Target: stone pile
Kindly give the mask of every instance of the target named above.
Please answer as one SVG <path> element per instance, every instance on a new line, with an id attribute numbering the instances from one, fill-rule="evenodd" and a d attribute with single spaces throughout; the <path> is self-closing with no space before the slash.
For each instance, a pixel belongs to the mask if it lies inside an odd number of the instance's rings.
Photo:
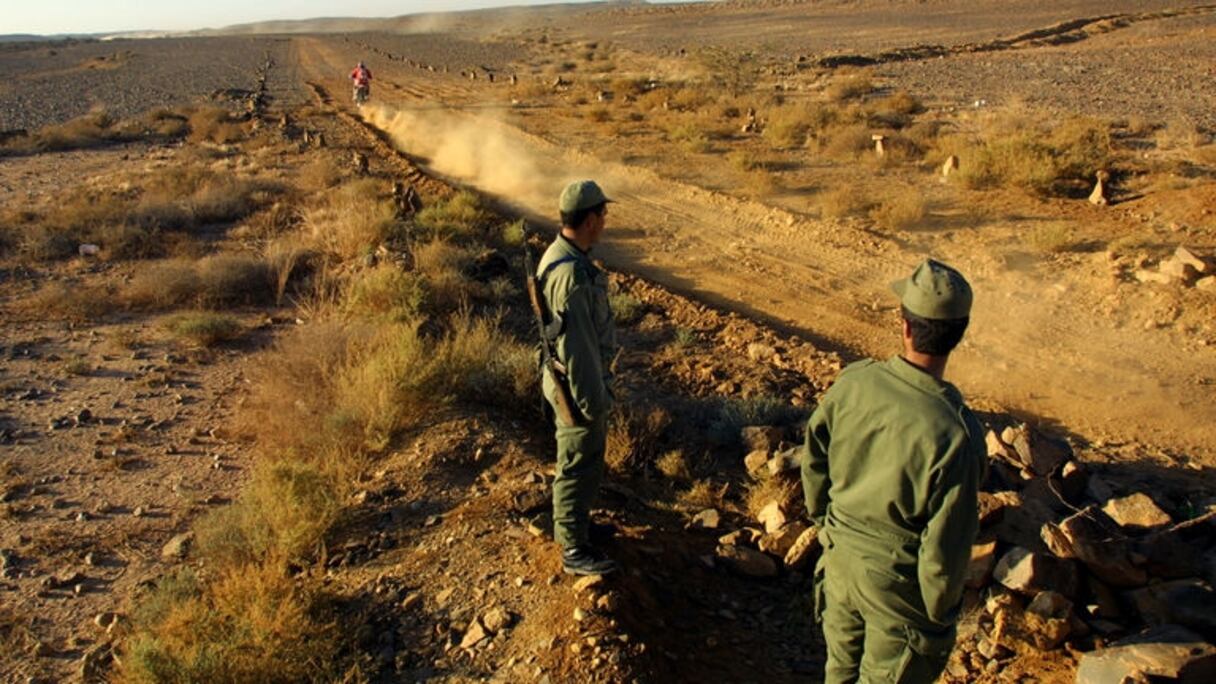
<path id="1" fill-rule="evenodd" d="M 743 427 L 741 438 L 747 449 L 747 455 L 744 460 L 749 476 L 755 481 L 765 483 L 764 491 L 771 492 L 771 497 L 758 508 L 753 523 L 719 537 L 716 553 L 712 561 L 744 576 L 765 578 L 778 576 L 782 571 L 795 572 L 805 571 L 819 549 L 816 530 L 807 522 L 800 480 L 800 448 L 783 442 L 784 430 L 770 426 Z"/>
<path id="2" fill-rule="evenodd" d="M 1142 283 L 1155 283 L 1167 285 L 1180 285 L 1184 287 L 1216 292 L 1216 258 L 1200 256 L 1180 245 L 1171 256 L 1161 261 L 1156 270 L 1140 268 L 1133 273 L 1136 280 Z"/>
<path id="3" fill-rule="evenodd" d="M 1115 483 L 1090 472 L 1074 459 L 1069 445 L 1022 424 L 986 434 L 990 471 L 980 499 L 980 536 L 972 550 L 967 580 L 966 606 L 979 608 L 976 632 L 962 640 L 948 671 L 953 678 L 970 681 L 981 673 L 995 671 L 1013 654 L 1055 649 L 1067 644 L 1082 655 L 1078 683 L 1148 681 L 1147 677 L 1163 677 L 1162 681 L 1202 681 L 1216 664 L 1216 593 L 1212 588 L 1216 583 L 1216 505 L 1207 511 L 1187 511 L 1193 518 L 1179 523 L 1158 503 L 1165 498 L 1142 491 L 1121 491 Z M 1201 673 L 1198 680 L 1181 676 L 1192 671 Z"/>

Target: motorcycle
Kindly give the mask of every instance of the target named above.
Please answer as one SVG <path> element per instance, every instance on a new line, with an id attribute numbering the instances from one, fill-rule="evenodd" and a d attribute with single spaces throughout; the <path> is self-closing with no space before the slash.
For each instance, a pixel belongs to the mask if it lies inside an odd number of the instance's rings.
<path id="1" fill-rule="evenodd" d="M 353 99 L 356 106 L 361 107 L 368 99 L 370 95 L 370 86 L 365 84 L 365 85 L 356 86 L 354 89 Z"/>

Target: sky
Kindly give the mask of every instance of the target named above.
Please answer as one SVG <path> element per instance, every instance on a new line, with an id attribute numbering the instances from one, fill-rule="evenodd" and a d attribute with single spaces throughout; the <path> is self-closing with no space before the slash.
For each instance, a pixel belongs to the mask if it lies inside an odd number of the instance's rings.
<path id="1" fill-rule="evenodd" d="M 0 34 L 28 33 L 33 34 L 92 33 L 140 30 L 186 30 L 223 27 L 234 24 L 277 19 L 299 19 L 342 16 L 389 17 L 422 12 L 451 11 L 497 6 L 549 4 L 555 0 L 348 0 L 341 2 L 330 0 L 206 0 L 149 2 L 145 0 L 8 0 L 0 13 Z M 580 3 L 587 0 L 566 0 Z"/>

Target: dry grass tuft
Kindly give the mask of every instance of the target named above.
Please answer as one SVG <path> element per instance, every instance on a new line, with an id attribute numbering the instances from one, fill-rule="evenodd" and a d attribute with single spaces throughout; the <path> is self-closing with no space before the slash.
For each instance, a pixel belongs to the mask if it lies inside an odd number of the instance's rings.
<path id="1" fill-rule="evenodd" d="M 174 336 L 200 346 L 209 347 L 238 338 L 243 331 L 242 325 L 233 317 L 212 312 L 201 311 L 177 314 L 164 322 L 165 328 Z"/>
<path id="2" fill-rule="evenodd" d="M 996 121 L 976 145 L 964 148 L 960 155 L 959 177 L 971 188 L 985 188 L 1012 186 L 1045 195 L 1076 193 L 1092 185 L 1094 173 L 1108 165 L 1111 158 L 1111 140 L 1108 126 L 1094 119 L 1073 118 L 1048 129 L 1047 125 L 1025 120 Z"/>
<path id="3" fill-rule="evenodd" d="M 883 199 L 878 206 L 871 210 L 870 217 L 881 227 L 890 231 L 897 231 L 910 230 L 920 227 L 928 216 L 928 206 L 924 198 L 918 191 L 908 189 L 893 192 L 890 196 Z"/>
<path id="4" fill-rule="evenodd" d="M 873 204 L 856 185 L 845 184 L 820 193 L 819 202 L 821 213 L 824 217 L 839 218 L 862 215 L 872 208 Z"/>
<path id="5" fill-rule="evenodd" d="M 216 107 L 203 107 L 192 112 L 188 117 L 188 124 L 190 131 L 188 139 L 194 143 L 207 142 L 221 144 L 231 144 L 239 142 L 245 139 L 247 135 L 247 128 L 242 122 L 226 110 Z"/>
<path id="6" fill-rule="evenodd" d="M 381 188 L 378 182 L 369 178 L 350 182 L 327 194 L 321 204 L 305 213 L 303 223 L 314 244 L 321 250 L 341 259 L 352 259 L 369 253 L 382 243 L 402 238 L 406 227 L 397 218 L 391 202 L 381 195 Z"/>
<path id="7" fill-rule="evenodd" d="M 746 501 L 747 509 L 753 518 L 766 506 L 774 501 L 784 502 L 796 498 L 800 492 L 800 484 L 798 480 L 779 477 L 770 477 L 750 483 L 747 488 Z"/>
<path id="8" fill-rule="evenodd" d="M 675 450 L 664 453 L 656 462 L 656 467 L 665 477 L 671 480 L 679 482 L 685 482 L 691 479 L 692 474 L 687 459 L 682 451 L 678 450 Z"/>
<path id="9" fill-rule="evenodd" d="M 671 424 L 671 416 L 660 407 L 652 407 L 647 410 L 642 409 L 620 408 L 615 412 L 608 431 L 605 460 L 610 471 L 620 475 L 631 476 L 640 474 L 647 464 L 654 460 L 664 433 Z"/>
<path id="10" fill-rule="evenodd" d="M 1070 225 L 1064 222 L 1051 222 L 1034 227 L 1026 235 L 1026 242 L 1034 250 L 1045 253 L 1061 253 L 1069 251 L 1076 246 L 1076 239 L 1073 230 Z"/>
<path id="11" fill-rule="evenodd" d="M 172 681 L 286 682 L 336 680 L 340 638 L 333 623 L 321 619 L 323 599 L 312 582 L 291 578 L 281 565 L 265 564 L 230 568 L 205 585 L 187 571 L 164 578 L 135 614 L 135 631 L 121 660 L 121 680 L 135 684 Z"/>
<path id="12" fill-rule="evenodd" d="M 427 206 L 413 220 L 424 235 L 434 237 L 464 239 L 482 235 L 490 222 L 490 214 L 483 208 L 477 195 L 468 191 L 461 191 L 444 200 Z"/>
<path id="13" fill-rule="evenodd" d="M 723 504 L 722 490 L 714 486 L 709 480 L 700 479 L 693 482 L 688 489 L 679 494 L 679 502 L 688 507 L 701 509 L 708 508 L 721 508 Z"/>
<path id="14" fill-rule="evenodd" d="M 830 101 L 839 102 L 861 98 L 875 91 L 876 87 L 868 74 L 864 72 L 843 75 L 833 80 L 824 91 L 825 95 Z"/>
<path id="15" fill-rule="evenodd" d="M 231 306 L 262 304 L 273 300 L 276 293 L 276 280 L 268 264 L 263 260 L 244 255 L 218 255 L 198 260 L 178 259 L 159 262 L 137 273 L 121 297 L 128 305 L 142 309 L 163 309 L 186 305 L 212 309 Z"/>
<path id="16" fill-rule="evenodd" d="M 106 288 L 81 284 L 57 282 L 47 286 L 22 303 L 21 308 L 28 313 L 36 315 L 49 315 L 75 321 L 87 321 L 99 319 L 111 311 L 114 307 L 112 295 Z"/>

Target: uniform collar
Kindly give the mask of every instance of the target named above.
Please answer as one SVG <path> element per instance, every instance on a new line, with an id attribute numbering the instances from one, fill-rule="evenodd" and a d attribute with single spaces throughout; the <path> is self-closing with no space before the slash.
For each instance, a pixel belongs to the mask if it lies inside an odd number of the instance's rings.
<path id="1" fill-rule="evenodd" d="M 920 369 L 900 356 L 896 355 L 888 359 L 885 365 L 888 370 L 902 380 L 923 392 L 937 396 L 942 396 L 951 402 L 957 404 L 962 402 L 961 393 L 951 383 L 938 380 L 928 373 Z"/>
<path id="2" fill-rule="evenodd" d="M 584 258 L 589 258 L 589 251 L 591 250 L 584 251 L 577 246 L 574 242 L 559 232 L 558 235 L 558 242 L 566 252 L 573 256 L 578 256 Z"/>

